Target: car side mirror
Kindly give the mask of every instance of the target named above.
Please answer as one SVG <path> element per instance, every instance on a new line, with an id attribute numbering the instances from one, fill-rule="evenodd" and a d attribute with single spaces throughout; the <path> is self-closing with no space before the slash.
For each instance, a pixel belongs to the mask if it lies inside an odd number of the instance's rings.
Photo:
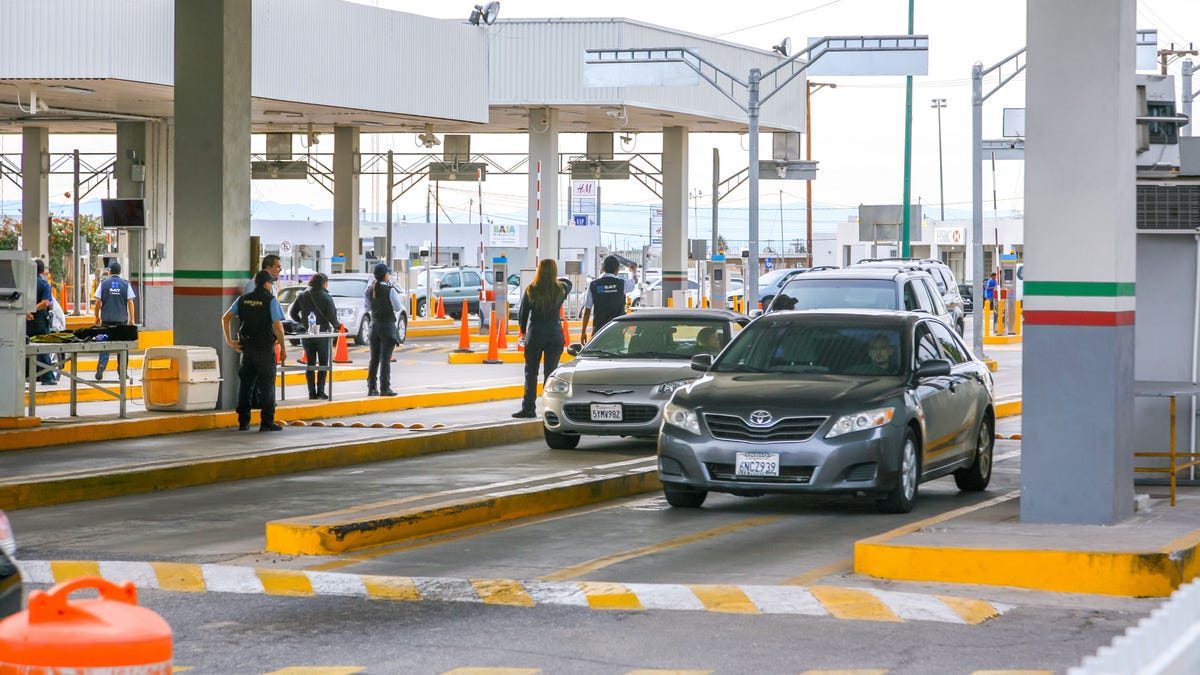
<path id="1" fill-rule="evenodd" d="M 451 286 L 448 282 L 442 281 L 444 282 L 440 282 L 439 287 L 440 288 L 450 288 Z"/>
<path id="2" fill-rule="evenodd" d="M 756 318 L 764 314 L 766 312 L 761 309 L 756 308 L 749 311 L 748 315 L 751 319 Z"/>
<path id="3" fill-rule="evenodd" d="M 946 376 L 951 373 L 951 364 L 948 360 L 940 359 L 932 359 L 921 363 L 916 373 L 917 379 Z"/>
<path id="4" fill-rule="evenodd" d="M 574 357 L 579 355 L 583 348 L 583 343 L 572 343 L 566 348 L 566 352 L 570 355 Z"/>
<path id="5" fill-rule="evenodd" d="M 692 369 L 701 372 L 706 372 L 711 368 L 714 358 L 712 354 L 697 354 L 691 358 L 690 364 Z"/>

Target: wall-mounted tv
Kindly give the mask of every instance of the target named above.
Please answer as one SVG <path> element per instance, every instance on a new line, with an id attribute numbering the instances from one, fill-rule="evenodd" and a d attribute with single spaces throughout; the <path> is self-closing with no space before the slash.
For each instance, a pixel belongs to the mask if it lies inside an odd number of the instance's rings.
<path id="1" fill-rule="evenodd" d="M 101 199 L 101 205 L 102 227 L 110 229 L 144 229 L 146 225 L 145 216 L 145 200 L 141 198 L 116 198 L 112 199 Z"/>

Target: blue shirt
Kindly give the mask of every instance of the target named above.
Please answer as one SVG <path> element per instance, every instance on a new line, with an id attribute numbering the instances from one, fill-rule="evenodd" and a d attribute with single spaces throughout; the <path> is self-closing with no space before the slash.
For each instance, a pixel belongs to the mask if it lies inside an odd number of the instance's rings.
<path id="1" fill-rule="evenodd" d="M 284 321 L 284 315 L 281 306 L 276 298 L 273 296 L 270 304 L 270 310 L 271 320 Z M 238 307 L 240 298 L 234 300 L 229 309 L 233 316 L 238 316 Z"/>
<path id="2" fill-rule="evenodd" d="M 995 290 L 998 282 L 994 279 L 989 279 L 985 286 L 984 297 L 986 299 L 995 299 Z"/>

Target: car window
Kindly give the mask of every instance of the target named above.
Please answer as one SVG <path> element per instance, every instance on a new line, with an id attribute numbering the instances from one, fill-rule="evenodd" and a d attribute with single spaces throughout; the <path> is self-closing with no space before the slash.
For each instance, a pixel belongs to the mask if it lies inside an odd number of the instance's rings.
<path id="1" fill-rule="evenodd" d="M 939 293 L 945 293 L 947 289 L 945 281 L 942 275 L 942 270 L 936 266 L 930 266 L 924 269 L 933 279 L 937 288 Z"/>
<path id="2" fill-rule="evenodd" d="M 580 355 L 603 358 L 620 357 L 654 359 L 688 359 L 697 354 L 704 353 L 717 354 L 732 338 L 730 323 L 724 321 L 672 319 L 645 319 L 639 320 L 611 322 L 594 335 Z"/>
<path id="3" fill-rule="evenodd" d="M 947 311 L 942 295 L 933 288 L 931 280 L 926 279 L 924 282 L 929 295 L 931 306 L 931 312 L 936 315 L 945 315 Z"/>
<path id="4" fill-rule="evenodd" d="M 945 358 L 957 365 L 971 360 L 965 348 L 956 338 L 948 327 L 939 322 L 929 322 L 928 326 L 935 339 L 938 343 Z"/>
<path id="5" fill-rule="evenodd" d="M 915 286 L 916 282 L 913 280 L 907 280 L 903 286 L 903 294 L 904 310 L 911 311 L 929 310 L 929 302 L 922 289 L 918 290 Z M 925 301 L 921 302 L 924 295 Z"/>
<path id="6" fill-rule="evenodd" d="M 805 309 L 898 309 L 894 282 L 890 280 L 825 278 L 814 279 L 805 274 L 790 280 L 772 302 L 770 310 Z"/>
<path id="7" fill-rule="evenodd" d="M 478 287 L 482 285 L 481 277 L 478 272 L 470 271 L 464 271 L 462 274 L 464 286 L 473 287 Z"/>
<path id="8" fill-rule="evenodd" d="M 935 269 L 940 273 L 940 277 L 942 281 L 938 288 L 944 293 L 956 289 L 956 284 L 952 274 L 948 268 L 936 267 Z"/>
<path id="9" fill-rule="evenodd" d="M 344 297 L 363 298 L 366 289 L 367 283 L 366 279 L 337 279 L 330 277 L 328 284 L 328 291 L 332 297 Z"/>
<path id="10" fill-rule="evenodd" d="M 802 324 L 794 322 L 762 323 L 755 322 L 749 325 L 718 359 L 712 368 L 718 372 L 768 372 L 772 373 L 862 375 L 886 376 L 899 374 L 903 360 L 899 330 L 894 326 L 851 326 L 832 324 Z"/>
<path id="11" fill-rule="evenodd" d="M 915 339 L 915 353 L 918 366 L 919 365 L 931 360 L 940 359 L 941 357 L 937 342 L 930 333 L 926 322 L 922 322 L 917 328 Z"/>
<path id="12" fill-rule="evenodd" d="M 453 288 L 459 287 L 461 285 L 460 280 L 460 274 L 456 272 L 445 274 L 438 286 L 447 286 Z"/>

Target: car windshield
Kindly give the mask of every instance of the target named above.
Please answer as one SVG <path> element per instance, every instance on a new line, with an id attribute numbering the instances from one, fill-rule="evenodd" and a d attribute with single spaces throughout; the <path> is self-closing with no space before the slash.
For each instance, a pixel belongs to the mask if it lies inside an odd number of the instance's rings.
<path id="1" fill-rule="evenodd" d="M 895 376 L 901 374 L 901 364 L 904 363 L 899 329 L 894 326 L 857 326 L 787 322 L 754 323 L 746 328 L 713 365 L 712 372 L 734 373 L 740 372 L 791 374 L 823 374 L 865 376 Z"/>
<path id="2" fill-rule="evenodd" d="M 804 309 L 898 309 L 895 283 L 890 279 L 852 279 L 832 278 L 816 279 L 804 275 L 789 282 L 771 304 L 771 310 Z"/>
<path id="3" fill-rule="evenodd" d="M 433 286 L 437 287 L 447 272 L 447 270 L 429 270 L 428 276 Z M 417 285 L 423 288 L 426 284 L 426 272 L 419 270 L 416 273 Z"/>
<path id="4" fill-rule="evenodd" d="M 694 355 L 703 353 L 716 354 L 731 340 L 729 325 L 721 320 L 673 319 L 651 319 L 611 322 L 599 331 L 587 344 L 580 355 L 586 357 L 652 359 L 689 359 Z"/>
<path id="5" fill-rule="evenodd" d="M 342 279 L 330 278 L 328 284 L 328 291 L 332 297 L 349 297 L 362 298 L 366 288 L 367 280 L 363 279 Z"/>
<path id="6" fill-rule="evenodd" d="M 776 285 L 786 276 L 794 270 L 791 269 L 775 269 L 761 276 L 758 282 L 760 286 L 767 287 Z"/>
<path id="7" fill-rule="evenodd" d="M 301 291 L 302 291 L 307 287 L 291 286 L 279 290 L 277 297 L 278 301 L 282 304 L 288 304 L 295 301 Z"/>

